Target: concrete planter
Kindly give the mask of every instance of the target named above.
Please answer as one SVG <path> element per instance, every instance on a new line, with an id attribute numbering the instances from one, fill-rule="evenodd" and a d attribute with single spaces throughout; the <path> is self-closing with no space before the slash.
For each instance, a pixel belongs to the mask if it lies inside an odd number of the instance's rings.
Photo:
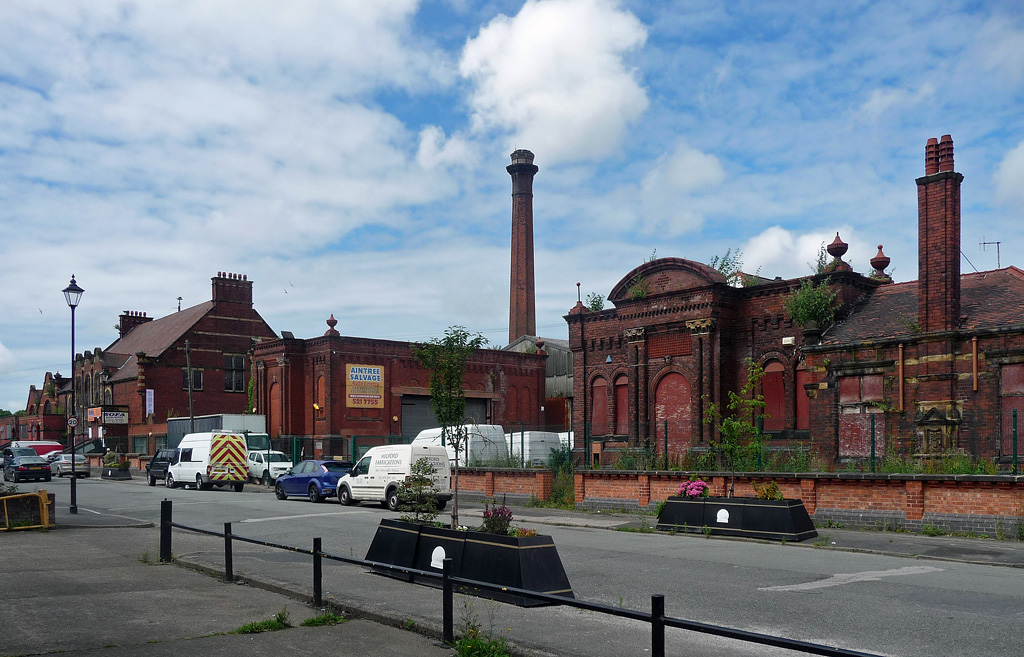
<path id="1" fill-rule="evenodd" d="M 571 598 L 573 593 L 551 536 L 519 537 L 505 536 L 473 531 L 457 531 L 395 520 L 382 520 L 365 557 L 369 561 L 441 573 L 440 558 L 452 558 L 452 576 Z M 460 592 L 527 607 L 542 606 L 548 603 L 505 592 L 485 590 L 462 586 Z M 441 580 L 374 567 L 375 572 L 407 581 L 438 587 Z"/>
<path id="2" fill-rule="evenodd" d="M 763 500 L 752 498 L 725 498 L 719 497 L 691 498 L 670 496 L 658 519 L 657 529 L 664 531 L 679 531 L 782 541 L 800 541 L 815 537 L 817 533 L 801 500 Z"/>
<path id="3" fill-rule="evenodd" d="M 120 480 L 131 480 L 132 478 L 130 470 L 117 468 L 104 467 L 101 472 L 101 479 Z"/>

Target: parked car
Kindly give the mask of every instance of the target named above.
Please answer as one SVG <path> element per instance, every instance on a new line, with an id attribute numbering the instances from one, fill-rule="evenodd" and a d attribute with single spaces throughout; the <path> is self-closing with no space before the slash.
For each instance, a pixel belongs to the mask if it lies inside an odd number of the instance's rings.
<path id="1" fill-rule="evenodd" d="M 173 448 L 158 449 L 158 451 L 146 464 L 147 477 L 149 486 L 155 486 L 158 480 L 162 482 L 165 480 L 168 467 L 172 462 L 176 454 L 177 450 Z"/>
<path id="2" fill-rule="evenodd" d="M 52 474 L 48 462 L 34 453 L 30 455 L 15 456 L 4 468 L 4 480 L 18 482 L 28 480 L 36 480 L 51 481 Z"/>
<path id="3" fill-rule="evenodd" d="M 297 464 L 285 474 L 279 477 L 275 486 L 275 493 L 278 499 L 283 500 L 290 496 L 306 495 L 313 503 L 322 501 L 326 497 L 333 497 L 336 493 L 336 487 L 339 479 L 351 471 L 352 463 L 346 461 L 324 460 L 306 460 Z"/>
<path id="4" fill-rule="evenodd" d="M 3 449 L 2 454 L 2 467 L 5 468 L 18 456 L 34 456 L 38 455 L 35 451 L 29 448 L 8 446 Z"/>
<path id="5" fill-rule="evenodd" d="M 63 477 L 72 473 L 72 455 L 69 453 L 62 453 L 57 456 L 50 464 L 51 473 L 59 477 Z M 91 469 L 90 464 L 86 456 L 77 452 L 74 456 L 74 472 L 77 477 L 87 477 L 91 476 Z"/>
<path id="6" fill-rule="evenodd" d="M 266 486 L 292 468 L 291 460 L 281 451 L 249 450 L 247 457 L 248 471 L 250 481 L 259 482 Z"/>

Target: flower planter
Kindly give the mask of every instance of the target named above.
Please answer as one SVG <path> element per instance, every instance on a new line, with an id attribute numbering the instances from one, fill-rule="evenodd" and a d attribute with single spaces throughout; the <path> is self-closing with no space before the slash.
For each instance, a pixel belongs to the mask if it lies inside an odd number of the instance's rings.
<path id="1" fill-rule="evenodd" d="M 815 537 L 817 533 L 801 500 L 764 500 L 752 498 L 725 498 L 719 497 L 691 498 L 670 496 L 658 519 L 657 529 L 665 531 L 680 531 L 783 541 L 800 541 Z"/>
<path id="2" fill-rule="evenodd" d="M 132 478 L 130 470 L 117 468 L 103 467 L 101 474 L 101 479 L 124 480 L 131 480 Z"/>
<path id="3" fill-rule="evenodd" d="M 365 557 L 369 561 L 441 573 L 440 558 L 452 558 L 452 576 L 571 598 L 573 593 L 551 536 L 515 537 L 472 531 L 457 531 L 395 520 L 382 520 Z M 481 589 L 463 585 L 460 592 L 527 607 L 542 606 L 549 603 L 506 592 Z M 440 580 L 382 568 L 371 568 L 374 572 L 425 585 L 440 586 Z M 439 547 L 443 552 L 434 553 Z"/>

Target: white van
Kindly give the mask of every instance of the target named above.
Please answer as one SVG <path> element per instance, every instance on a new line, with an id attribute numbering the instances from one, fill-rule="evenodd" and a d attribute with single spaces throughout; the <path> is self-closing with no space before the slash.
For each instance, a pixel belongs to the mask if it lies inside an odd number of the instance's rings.
<path id="1" fill-rule="evenodd" d="M 558 433 L 543 431 L 523 431 L 506 434 L 510 457 L 519 458 L 526 467 L 546 466 L 551 457 L 551 453 L 561 448 L 561 443 Z"/>
<path id="2" fill-rule="evenodd" d="M 465 424 L 466 438 L 460 446 L 458 458 L 458 466 L 476 465 L 494 459 L 509 457 L 508 448 L 503 428 L 499 425 L 475 424 Z M 423 444 L 441 446 L 442 429 L 439 427 L 422 430 L 412 441 L 413 446 Z M 454 447 L 447 440 L 445 446 L 450 461 L 455 462 L 456 456 Z"/>
<path id="3" fill-rule="evenodd" d="M 281 451 L 268 450 L 250 450 L 247 455 L 248 473 L 248 480 L 254 482 L 262 482 L 265 486 L 287 472 L 292 466 L 291 460 Z"/>
<path id="4" fill-rule="evenodd" d="M 185 486 L 194 483 L 197 489 L 207 490 L 214 485 L 231 485 L 236 492 L 241 492 L 248 477 L 248 469 L 246 463 L 246 444 L 244 436 L 238 433 L 204 432 L 185 435 L 179 444 L 167 469 L 165 484 L 169 489 L 181 485 Z"/>
<path id="5" fill-rule="evenodd" d="M 349 505 L 362 501 L 378 501 L 392 511 L 397 511 L 400 503 L 398 496 L 399 485 L 411 474 L 412 465 L 421 458 L 426 458 L 437 470 L 432 479 L 437 492 L 438 508 L 442 509 L 452 497 L 449 464 L 445 450 L 438 445 L 410 445 L 373 446 L 353 467 L 351 471 L 339 479 L 337 487 L 337 498 L 342 505 Z"/>

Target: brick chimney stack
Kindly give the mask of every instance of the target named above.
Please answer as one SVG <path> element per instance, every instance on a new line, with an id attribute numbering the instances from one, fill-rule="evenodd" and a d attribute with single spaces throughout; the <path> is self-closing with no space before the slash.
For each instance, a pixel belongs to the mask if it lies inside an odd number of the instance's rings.
<path id="1" fill-rule="evenodd" d="M 133 311 L 125 310 L 119 317 L 119 337 L 123 338 L 126 335 L 138 325 L 154 320 L 150 317 L 147 317 L 145 312 Z"/>
<path id="2" fill-rule="evenodd" d="M 528 150 L 518 149 L 510 155 L 512 163 L 506 168 L 512 179 L 512 226 L 509 326 L 509 344 L 525 335 L 536 336 L 533 222 L 533 179 L 539 168 L 533 164 L 535 155 Z"/>
<path id="3" fill-rule="evenodd" d="M 925 148 L 925 176 L 918 178 L 919 234 L 918 325 L 922 332 L 951 331 L 958 327 L 960 315 L 960 240 L 961 206 L 960 191 L 963 175 L 954 171 L 953 142 L 950 135 L 944 135 L 938 140 L 930 137 Z"/>
<path id="4" fill-rule="evenodd" d="M 252 307 L 252 281 L 248 281 L 246 275 L 233 273 L 218 272 L 217 276 L 212 278 L 212 302 L 230 302 L 243 304 Z"/>

